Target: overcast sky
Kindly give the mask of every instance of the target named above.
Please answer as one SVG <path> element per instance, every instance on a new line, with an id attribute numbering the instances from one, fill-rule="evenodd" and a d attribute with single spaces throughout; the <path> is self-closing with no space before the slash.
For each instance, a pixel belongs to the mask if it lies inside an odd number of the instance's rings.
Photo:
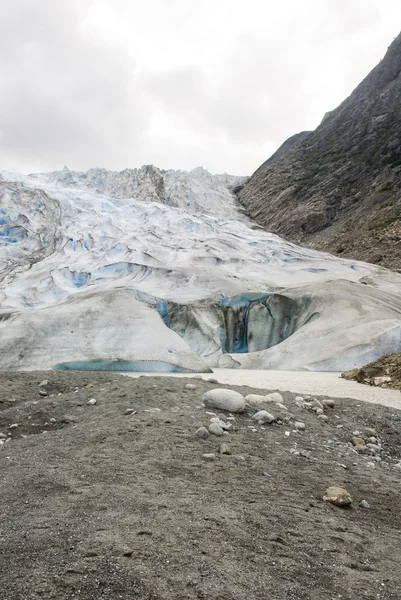
<path id="1" fill-rule="evenodd" d="M 95 166 L 118 169 L 152 163 L 162 168 L 189 169 L 201 165 L 213 172 L 251 174 L 287 137 L 299 131 L 316 128 L 326 111 L 335 108 L 379 61 L 401 27 L 401 0 L 44 0 L 0 0 L 0 169 L 27 172 L 60 169 L 65 165 L 80 171 Z"/>

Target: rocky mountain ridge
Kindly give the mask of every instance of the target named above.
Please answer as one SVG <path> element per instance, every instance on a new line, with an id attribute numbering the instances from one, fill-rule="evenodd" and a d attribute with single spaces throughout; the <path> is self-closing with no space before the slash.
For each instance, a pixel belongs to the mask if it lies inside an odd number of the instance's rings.
<path id="1" fill-rule="evenodd" d="M 395 270 L 401 269 L 401 33 L 392 43 L 385 57 L 339 107 L 327 114 L 317 129 L 308 135 L 295 138 L 295 144 L 283 145 L 286 149 L 277 160 L 274 156 L 263 164 L 238 192 L 238 197 L 250 217 L 266 228 L 295 242 L 361 260 L 377 263 Z"/>

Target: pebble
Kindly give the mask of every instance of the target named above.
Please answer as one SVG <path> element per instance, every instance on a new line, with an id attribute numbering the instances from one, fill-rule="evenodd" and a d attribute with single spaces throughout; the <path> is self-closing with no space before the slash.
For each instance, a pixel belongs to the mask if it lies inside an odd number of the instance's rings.
<path id="1" fill-rule="evenodd" d="M 328 421 L 328 416 L 323 414 L 318 414 L 318 418 L 322 421 Z"/>
<path id="2" fill-rule="evenodd" d="M 232 390 L 223 388 L 217 388 L 206 392 L 203 396 L 203 403 L 208 408 L 212 408 L 233 413 L 243 412 L 245 409 L 245 398 L 240 394 Z"/>
<path id="3" fill-rule="evenodd" d="M 194 384 L 189 383 L 185 385 L 184 388 L 188 390 L 196 390 L 197 388 L 198 387 Z"/>
<path id="4" fill-rule="evenodd" d="M 196 432 L 195 434 L 197 438 L 205 440 L 206 439 L 210 436 L 209 431 L 204 427 L 200 427 Z"/>
<path id="5" fill-rule="evenodd" d="M 350 506 L 352 503 L 352 498 L 349 492 L 345 489 L 340 487 L 335 486 L 331 486 L 327 488 L 323 497 L 323 502 L 328 502 L 337 506 L 342 507 Z"/>
<path id="6" fill-rule="evenodd" d="M 284 404 L 280 403 L 276 403 L 276 406 L 283 410 L 284 411 L 288 411 L 288 409 Z"/>
<path id="7" fill-rule="evenodd" d="M 255 413 L 252 417 L 252 419 L 256 421 L 260 424 L 269 424 L 274 422 L 275 420 L 275 416 L 270 413 L 264 410 L 262 410 Z"/>
<path id="8" fill-rule="evenodd" d="M 38 385 L 38 387 L 43 387 L 48 385 L 49 382 L 46 378 L 45 380 L 42 380 Z"/>
<path id="9" fill-rule="evenodd" d="M 216 423 L 211 423 L 208 429 L 211 434 L 218 436 L 222 436 L 223 434 L 223 429 Z"/>
<path id="10" fill-rule="evenodd" d="M 136 411 L 132 408 L 127 408 L 125 411 L 125 415 L 131 415 L 136 413 Z"/>
<path id="11" fill-rule="evenodd" d="M 374 444 L 377 444 L 378 442 L 377 438 L 372 436 L 367 439 L 367 442 Z"/>
<path id="12" fill-rule="evenodd" d="M 315 411 L 317 415 L 323 415 L 324 413 L 323 409 L 321 408 L 316 408 L 316 411 Z"/>
<path id="13" fill-rule="evenodd" d="M 7 435 L 3 433 L 0 433 L 0 439 L 4 439 L 7 438 Z"/>
<path id="14" fill-rule="evenodd" d="M 365 447 L 365 443 L 363 439 L 359 437 L 355 437 L 351 438 L 351 444 L 355 447 L 361 447 L 359 446 Z"/>
<path id="15" fill-rule="evenodd" d="M 49 419 L 49 422 L 53 424 L 56 423 L 56 419 L 53 417 Z"/>
<path id="16" fill-rule="evenodd" d="M 216 455 L 213 453 L 208 453 L 201 455 L 207 460 L 214 460 L 216 459 Z"/>
<path id="17" fill-rule="evenodd" d="M 298 430 L 305 430 L 305 423 L 296 421 L 294 424 L 294 427 Z"/>
<path id="18" fill-rule="evenodd" d="M 250 405 L 253 406 L 257 406 L 266 403 L 265 396 L 257 394 L 250 394 L 246 396 L 245 397 L 245 402 Z"/>
<path id="19" fill-rule="evenodd" d="M 375 452 L 380 452 L 381 450 L 381 446 L 376 444 L 370 443 L 368 443 L 367 442 L 366 447 Z"/>
<path id="20" fill-rule="evenodd" d="M 324 406 L 320 401 L 314 398 L 313 397 L 312 402 L 313 406 L 315 406 L 320 409 L 323 410 Z"/>
<path id="21" fill-rule="evenodd" d="M 365 500 L 364 499 L 360 501 L 359 506 L 360 507 L 365 509 L 369 509 L 370 507 L 369 503 Z"/>
<path id="22" fill-rule="evenodd" d="M 227 455 L 231 455 L 232 453 L 231 449 L 229 445 L 225 443 L 222 443 L 220 447 L 220 454 Z"/>
<path id="23" fill-rule="evenodd" d="M 89 405 L 96 405 L 97 401 L 95 398 L 90 399 L 87 403 Z"/>
<path id="24" fill-rule="evenodd" d="M 377 433 L 375 429 L 371 428 L 365 428 L 364 430 L 366 435 L 369 436 L 377 437 Z"/>
<path id="25" fill-rule="evenodd" d="M 217 379 L 213 378 L 209 378 L 211 379 L 207 379 L 206 381 L 213 384 L 217 384 L 219 383 Z"/>
<path id="26" fill-rule="evenodd" d="M 44 397 L 48 396 L 48 394 L 46 390 L 39 390 L 39 395 Z"/>
<path id="27" fill-rule="evenodd" d="M 304 398 L 301 396 L 296 396 L 295 398 L 295 402 L 304 402 Z"/>
<path id="28" fill-rule="evenodd" d="M 322 403 L 323 405 L 328 407 L 333 408 L 335 407 L 335 401 L 332 399 L 326 399 L 322 401 Z"/>
<path id="29" fill-rule="evenodd" d="M 283 397 L 280 393 L 276 392 L 272 392 L 274 393 L 267 394 L 264 398 L 265 402 L 273 402 L 282 404 L 283 402 Z"/>
<path id="30" fill-rule="evenodd" d="M 16 423 L 12 424 L 9 426 L 9 429 L 14 429 L 18 428 L 18 424 Z"/>

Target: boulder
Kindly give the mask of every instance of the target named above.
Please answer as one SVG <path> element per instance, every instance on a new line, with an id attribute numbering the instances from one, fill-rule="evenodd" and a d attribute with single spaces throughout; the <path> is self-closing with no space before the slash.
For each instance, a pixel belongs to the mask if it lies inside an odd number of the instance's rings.
<path id="1" fill-rule="evenodd" d="M 243 412 L 245 408 L 245 399 L 241 394 L 232 390 L 223 388 L 216 388 L 218 389 L 213 389 L 207 392 L 203 395 L 203 402 L 206 408 L 212 408 L 233 413 Z"/>

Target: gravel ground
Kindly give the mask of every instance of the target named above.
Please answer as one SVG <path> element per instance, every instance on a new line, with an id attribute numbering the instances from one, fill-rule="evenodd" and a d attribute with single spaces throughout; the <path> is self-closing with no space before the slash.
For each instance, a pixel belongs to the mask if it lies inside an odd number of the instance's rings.
<path id="1" fill-rule="evenodd" d="M 1 493 L 0 530 L 0 587 L 2 600 L 165 600 L 329 600 L 340 599 L 399 600 L 401 583 L 400 564 L 401 499 L 398 492 L 401 478 L 401 411 L 348 399 L 336 399 L 334 408 L 324 409 L 325 422 L 309 407 L 297 405 L 294 392 L 282 392 L 287 411 L 271 402 L 268 409 L 282 421 L 260 427 L 252 420 L 253 408 L 233 417 L 234 430 L 223 436 L 199 440 L 194 433 L 211 422 L 202 404 L 203 392 L 222 386 L 199 379 L 141 377 L 136 379 L 110 374 L 62 372 L 0 374 L 0 432 L 10 439 L 0 447 Z M 354 499 L 351 508 L 341 508 L 321 501 L 327 486 L 338 485 L 347 489 Z M 350 444 L 351 437 L 372 437 L 366 428 L 375 428 L 378 450 L 357 450 Z M 230 446 L 231 455 L 219 454 L 222 441 Z M 231 386 L 245 395 L 262 390 Z M 296 430 L 295 421 L 305 422 L 305 430 Z M 359 507 L 360 500 L 368 501 L 369 508 Z M 190 382 L 197 387 L 190 390 L 184 386 Z M 38 386 L 46 378 L 49 384 Z"/>
<path id="2" fill-rule="evenodd" d="M 234 369 L 214 369 L 212 377 L 224 384 L 238 386 L 244 385 L 268 389 L 278 389 L 296 393 L 344 398 L 349 398 L 401 409 L 401 392 L 397 390 L 368 387 L 355 381 L 347 381 L 341 377 L 341 373 L 331 372 L 284 371 Z M 148 374 L 124 373 L 131 377 L 146 376 L 156 376 Z M 184 374 L 177 374 L 173 377 L 189 377 Z M 205 379 L 210 378 L 210 373 L 201 376 Z M 165 377 L 164 373 L 157 376 Z"/>

